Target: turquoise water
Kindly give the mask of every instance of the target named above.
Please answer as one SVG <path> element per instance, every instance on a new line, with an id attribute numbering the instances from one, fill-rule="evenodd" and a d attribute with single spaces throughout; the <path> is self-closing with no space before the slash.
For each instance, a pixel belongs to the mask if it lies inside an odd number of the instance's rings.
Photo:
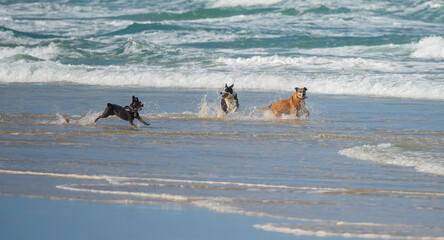
<path id="1" fill-rule="evenodd" d="M 63 82 L 109 86 L 167 87 L 212 89 L 221 87 L 226 82 L 234 82 L 238 89 L 266 91 L 289 91 L 296 86 L 306 86 L 312 93 L 362 95 L 424 99 L 444 99 L 444 90 L 442 61 L 444 57 L 444 18 L 442 1 L 289 1 L 269 0 L 239 1 L 221 0 L 195 1 L 43 1 L 36 3 L 3 1 L 0 11 L 0 82 Z"/>
<path id="2" fill-rule="evenodd" d="M 277 221 L 266 223 L 260 221 L 250 226 L 258 232 L 269 231 L 316 237 L 443 239 L 444 231 L 442 222 L 444 170 L 444 67 L 444 4 L 440 1 L 282 1 L 276 0 L 236 1 L 225 0 L 197 1 L 43 1 L 37 3 L 24 1 L 1 1 L 0 13 L 0 195 L 124 203 L 190 205 L 209 209 L 213 211 L 272 218 Z M 310 117 L 276 119 L 271 112 L 257 112 L 254 107 L 263 107 L 292 95 L 295 87 L 308 87 L 306 106 L 310 113 Z M 146 104 L 140 115 L 152 125 L 131 129 L 128 122 L 112 117 L 93 122 L 109 102 L 124 106 L 129 104 L 133 94 Z M 240 100 L 240 111 L 226 116 L 221 114 L 219 93 L 225 84 L 234 84 Z"/>

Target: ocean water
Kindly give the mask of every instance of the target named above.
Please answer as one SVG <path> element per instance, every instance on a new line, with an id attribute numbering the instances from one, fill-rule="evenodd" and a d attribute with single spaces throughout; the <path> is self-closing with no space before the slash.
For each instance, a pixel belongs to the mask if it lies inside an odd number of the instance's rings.
<path id="1" fill-rule="evenodd" d="M 124 203 L 190 205 L 222 212 L 280 219 L 283 223 L 257 224 L 250 226 L 258 230 L 317 237 L 392 239 L 444 239 L 444 177 L 444 3 L 440 1 L 335 1 L 251 0 L 105 1 L 0 1 L 0 195 Z M 257 112 L 254 107 L 263 107 L 292 95 L 295 87 L 308 87 L 307 107 L 311 116 L 275 118 L 271 112 Z M 124 106 L 129 104 L 133 94 L 146 104 L 140 115 L 152 125 L 148 128 L 137 122 L 138 128 L 130 128 L 129 123 L 112 117 L 94 122 L 109 102 Z M 220 92 L 226 83 L 235 85 L 240 101 L 240 111 L 226 116 L 220 111 Z"/>

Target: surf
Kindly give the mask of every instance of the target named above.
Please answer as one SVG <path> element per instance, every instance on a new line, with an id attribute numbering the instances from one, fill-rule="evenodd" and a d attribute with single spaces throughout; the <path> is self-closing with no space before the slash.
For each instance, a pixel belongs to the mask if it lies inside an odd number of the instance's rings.
<path id="1" fill-rule="evenodd" d="M 444 176 L 444 165 L 441 160 L 444 159 L 444 155 L 442 153 L 433 151 L 434 148 L 423 144 L 417 144 L 415 148 L 409 147 L 413 145 L 403 144 L 382 143 L 377 145 L 368 145 L 358 146 L 351 148 L 344 149 L 339 151 L 339 154 L 352 158 L 362 160 L 405 167 L 411 167 L 420 172 Z"/>

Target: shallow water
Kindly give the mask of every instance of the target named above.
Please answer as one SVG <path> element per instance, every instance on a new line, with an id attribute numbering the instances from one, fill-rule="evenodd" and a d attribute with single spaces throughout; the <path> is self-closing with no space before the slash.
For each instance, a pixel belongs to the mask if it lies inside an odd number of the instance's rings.
<path id="1" fill-rule="evenodd" d="M 256 223 L 257 232 L 263 230 L 323 237 L 439 239 L 443 237 L 444 113 L 444 4 L 439 0 L 377 1 L 213 0 L 173 0 L 151 1 L 129 0 L 103 1 L 7 1 L 0 2 L 0 194 L 5 195 L 129 203 L 162 203 L 199 206 L 216 211 L 271 217 L 283 223 Z M 275 119 L 270 112 L 257 112 L 254 107 L 264 107 L 275 101 L 292 95 L 295 87 L 307 87 L 309 117 Z M 132 129 L 127 122 L 112 117 L 93 122 L 109 102 L 127 106 L 133 94 L 146 103 L 141 115 L 152 124 Z M 225 84 L 233 84 L 240 97 L 240 111 L 226 116 L 219 110 L 220 92 Z"/>
<path id="2" fill-rule="evenodd" d="M 46 239 L 58 239 L 75 240 L 83 238 L 94 239 L 123 239 L 130 238 L 136 240 L 149 238 L 162 240 L 177 239 L 191 239 L 200 240 L 211 239 L 220 240 L 240 238 L 244 236 L 258 240 L 275 239 L 294 239 L 293 235 L 283 235 L 279 233 L 258 231 L 250 226 L 260 221 L 265 223 L 274 219 L 262 218 L 232 214 L 215 213 L 208 210 L 196 207 L 175 205 L 162 205 L 128 204 L 56 200 L 52 199 L 46 199 L 11 197 L 0 197 L 0 220 L 3 238 L 11 239 L 15 238 L 24 239 L 33 239 L 37 236 Z M 310 239 L 309 235 L 304 239 Z"/>
<path id="3" fill-rule="evenodd" d="M 74 85 L 9 84 L 1 85 L 0 142 L 2 151 L 0 177 L 2 195 L 33 196 L 61 199 L 106 201 L 128 203 L 168 203 L 198 206 L 217 211 L 269 217 L 293 222 L 254 225 L 259 229 L 317 236 L 341 236 L 383 238 L 387 235 L 393 238 L 438 238 L 443 236 L 444 226 L 440 225 L 443 208 L 443 145 L 442 118 L 444 109 L 442 101 L 406 99 L 392 99 L 311 94 L 306 101 L 311 116 L 299 119 L 288 117 L 278 120 L 268 112 L 263 113 L 254 110 L 254 106 L 264 106 L 275 100 L 289 96 L 291 92 L 272 92 L 238 91 L 241 107 L 235 114 L 218 116 L 220 96 L 217 91 L 172 89 L 110 88 Z M 108 102 L 124 105 L 128 104 L 132 95 L 137 96 L 146 104 L 140 115 L 151 124 L 150 128 L 137 123 L 138 129 L 131 128 L 128 122 L 112 117 L 94 122 Z M 71 119 L 67 125 L 64 118 Z"/>

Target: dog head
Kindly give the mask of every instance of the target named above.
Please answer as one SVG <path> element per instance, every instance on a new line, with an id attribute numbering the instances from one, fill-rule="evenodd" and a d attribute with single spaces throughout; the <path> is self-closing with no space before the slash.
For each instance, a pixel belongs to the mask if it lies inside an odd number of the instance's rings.
<path id="1" fill-rule="evenodd" d="M 143 104 L 137 97 L 133 96 L 132 97 L 132 104 L 131 102 L 130 107 L 136 111 L 141 111 L 143 106 L 144 106 Z"/>
<path id="2" fill-rule="evenodd" d="M 231 98 L 235 96 L 236 94 L 234 90 L 233 91 L 234 84 L 230 85 L 232 86 L 227 86 L 227 85 L 226 83 L 223 91 L 224 92 L 220 92 L 220 93 L 222 96 L 222 98 Z"/>
<path id="3" fill-rule="evenodd" d="M 306 92 L 308 89 L 306 87 L 302 88 L 297 88 L 296 86 L 295 91 L 296 89 L 296 95 L 298 99 L 303 99 L 307 98 L 306 96 Z"/>

